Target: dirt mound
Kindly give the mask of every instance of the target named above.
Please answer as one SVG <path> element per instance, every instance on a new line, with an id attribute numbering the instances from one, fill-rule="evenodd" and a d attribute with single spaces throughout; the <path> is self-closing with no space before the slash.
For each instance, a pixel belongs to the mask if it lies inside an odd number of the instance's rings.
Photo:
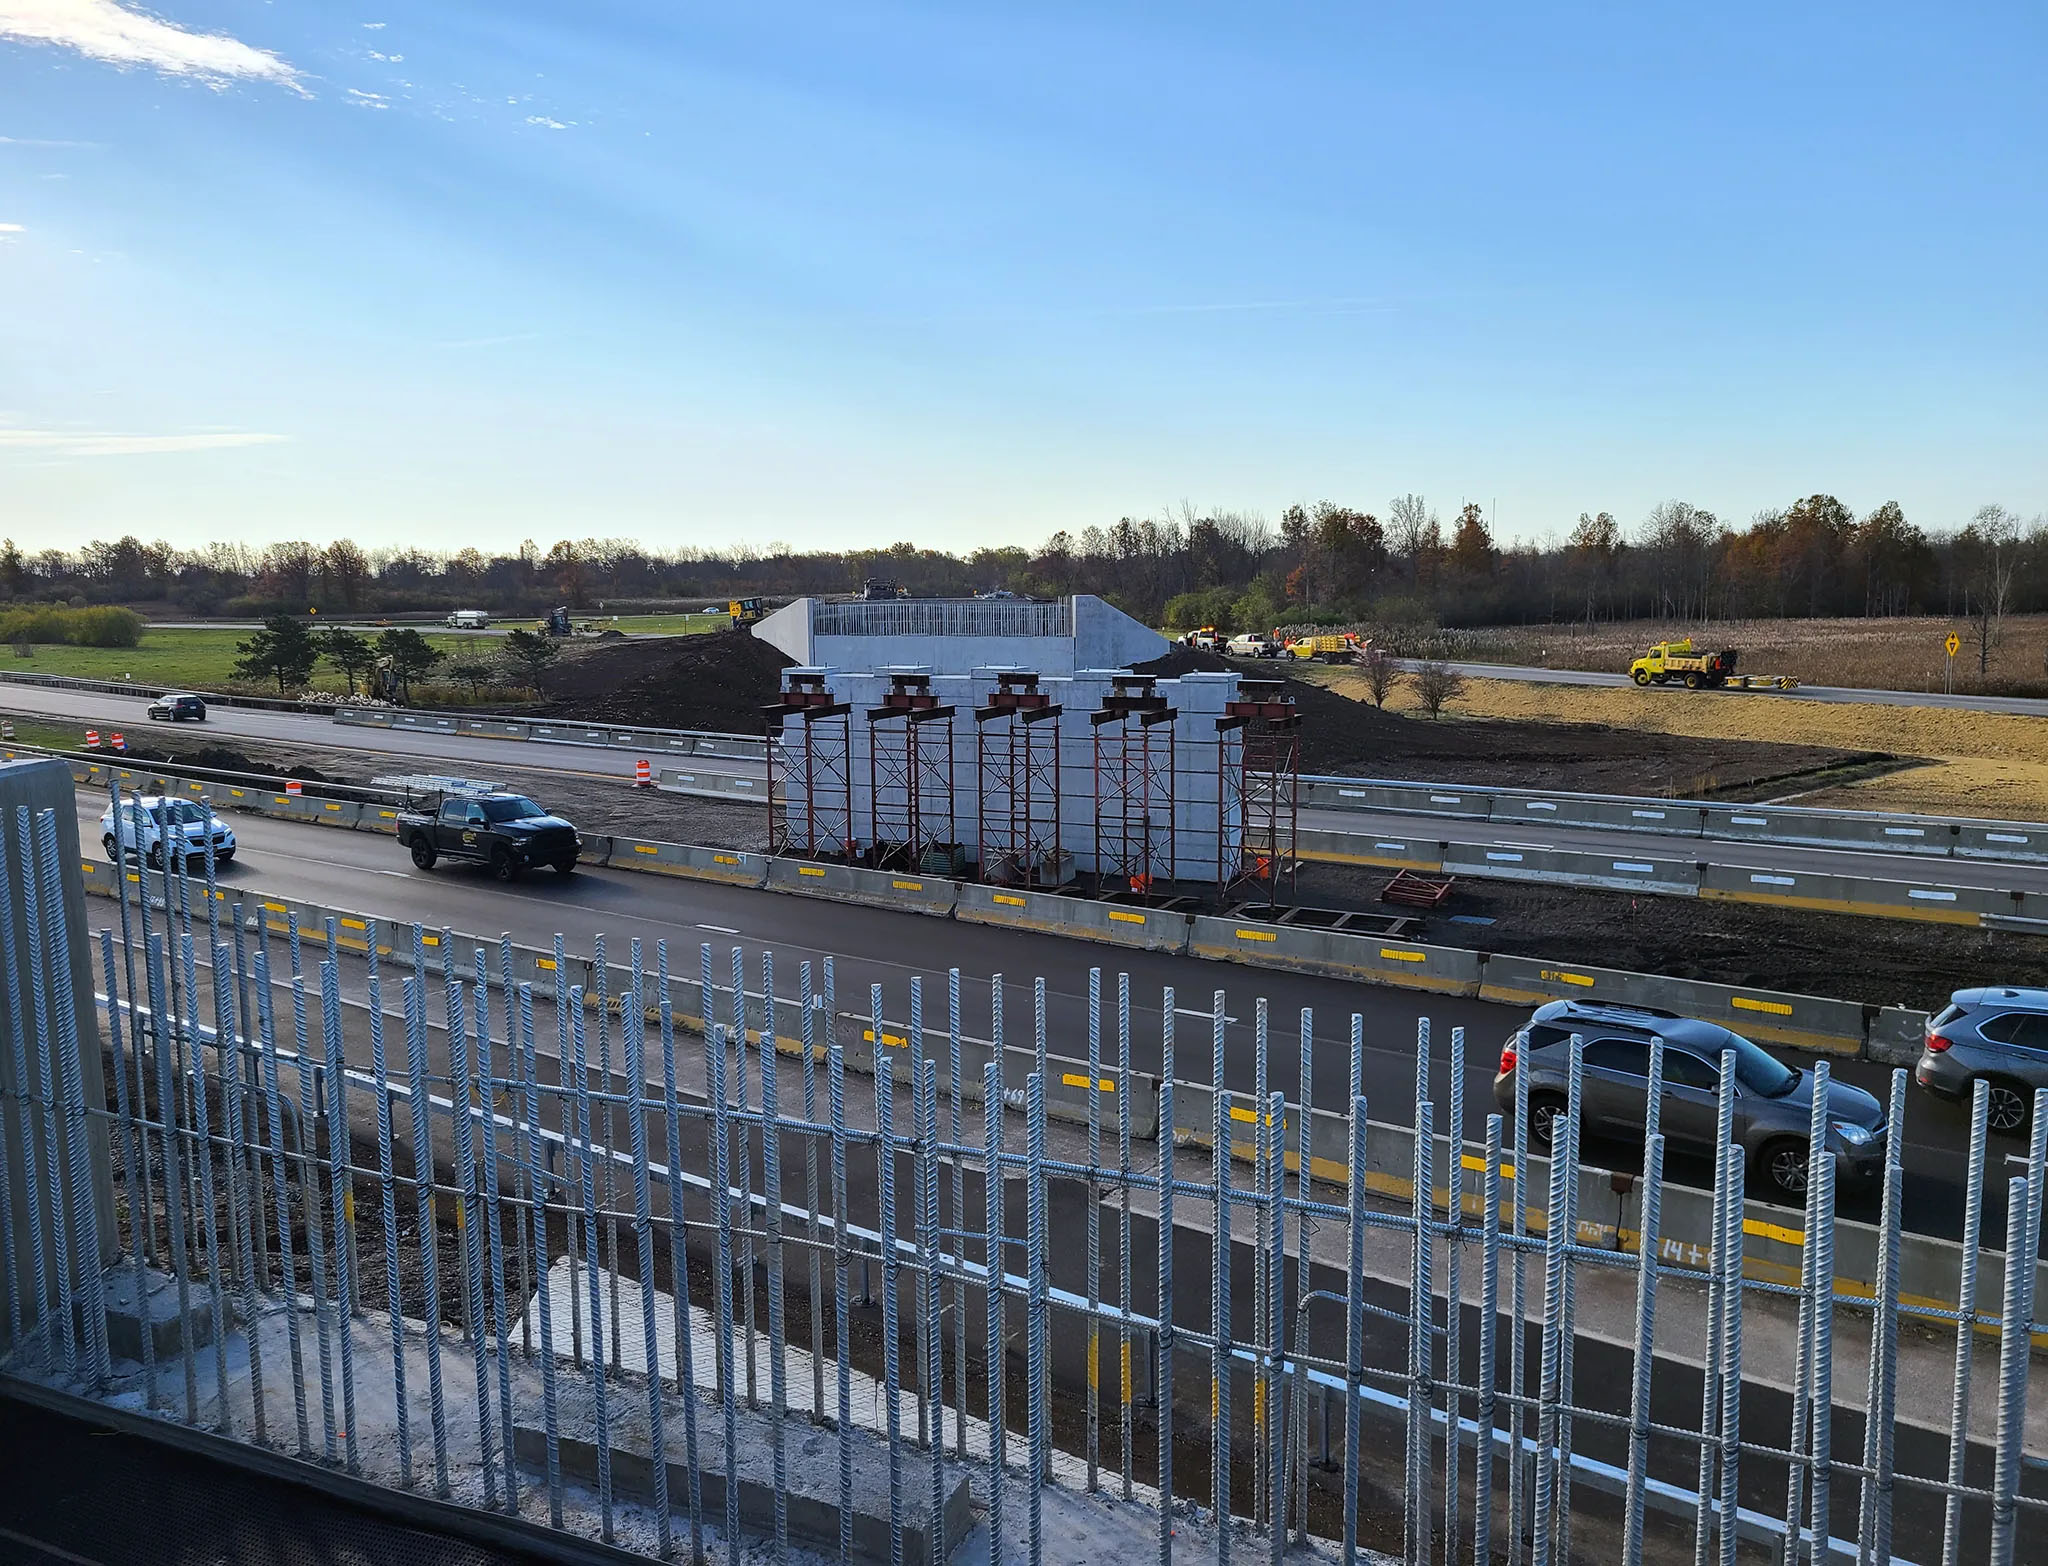
<path id="1" fill-rule="evenodd" d="M 781 672 L 792 660 L 745 630 L 658 639 L 626 639 L 597 646 L 572 648 L 542 677 L 542 690 L 551 714 L 649 726 L 757 734 L 763 729 L 762 707 L 777 698 Z"/>
<path id="2" fill-rule="evenodd" d="M 1386 711 L 1289 674 L 1284 663 L 1249 666 L 1203 650 L 1179 647 L 1135 668 L 1167 678 L 1198 671 L 1231 670 L 1252 677 L 1279 678 L 1301 712 L 1304 772 L 1463 782 L 1592 792 L 1696 794 L 1742 788 L 1765 779 L 1793 778 L 1871 758 L 1866 755 L 1817 746 L 1702 738 L 1587 723 L 1526 722 L 1448 717 L 1431 720 Z"/>

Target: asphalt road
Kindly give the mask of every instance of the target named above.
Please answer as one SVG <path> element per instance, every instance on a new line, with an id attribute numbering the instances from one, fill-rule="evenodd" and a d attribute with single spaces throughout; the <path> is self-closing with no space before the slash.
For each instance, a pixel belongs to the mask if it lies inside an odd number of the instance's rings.
<path id="1" fill-rule="evenodd" d="M 1894 706 L 1921 706 L 2029 716 L 2048 716 L 2048 700 L 1963 693 L 1940 693 L 1801 685 L 1795 692 L 1695 692 L 1672 686 L 1665 692 L 1672 700 L 1727 699 L 1818 702 Z M 1634 684 L 1629 674 L 1474 662 L 1453 662 L 1450 667 L 1466 677 L 1578 686 L 1622 687 Z M 1413 669 L 1416 660 L 1394 660 L 1403 669 Z"/>
<path id="2" fill-rule="evenodd" d="M 836 954 L 838 1009 L 864 1013 L 871 983 L 884 985 L 885 1017 L 897 1024 L 906 1019 L 908 980 L 922 976 L 928 1025 L 943 1022 L 947 968 L 961 969 L 966 1029 L 987 1038 L 992 975 L 1003 975 L 1008 1043 L 1031 1043 L 1034 977 L 1045 978 L 1049 1050 L 1071 1058 L 1085 1057 L 1088 971 L 1100 967 L 1105 997 L 1113 997 L 1118 973 L 1131 975 L 1134 1061 L 1139 1070 L 1157 1070 L 1163 1027 L 1162 989 L 1173 986 L 1178 1075 L 1185 1081 L 1210 1080 L 1212 995 L 1226 997 L 1226 1086 L 1247 1093 L 1257 1086 L 1256 1005 L 1262 996 L 1270 1007 L 1268 1086 L 1301 1101 L 1299 1027 L 1302 1008 L 1312 1010 L 1312 1103 L 1341 1110 L 1348 1092 L 1350 1017 L 1364 1018 L 1364 1088 L 1375 1120 L 1411 1123 L 1417 1022 L 1429 1018 L 1435 1039 L 1431 1085 L 1441 1124 L 1448 1111 L 1450 1029 L 1467 1029 L 1463 1125 L 1468 1138 L 1483 1137 L 1500 1043 L 1525 1013 L 1498 1005 L 1163 954 L 1109 949 L 1071 940 L 700 882 L 589 870 L 565 880 L 546 872 L 505 887 L 466 865 L 419 873 L 389 839 L 242 817 L 234 824 L 243 853 L 223 880 L 249 898 L 261 890 L 376 916 L 546 947 L 558 931 L 581 954 L 604 931 L 613 960 L 622 960 L 632 937 L 670 940 L 672 969 L 694 971 L 694 946 L 709 940 L 726 974 L 732 945 L 743 946 L 756 976 L 760 951 L 774 952 L 779 994 L 794 997 L 798 964 Z M 1952 1237 L 1960 1233 L 1966 1113 L 1914 1091 L 1908 1115 L 1904 1220 L 1915 1231 Z M 1884 1095 L 1888 1072 L 1866 1062 L 1835 1062 L 1835 1074 Z M 1876 1219 L 1874 1194 L 1844 1192 L 1840 1209 L 1846 1218 Z M 1706 1187 L 1712 1171 L 1704 1161 L 1674 1158 L 1672 1178 Z M 1640 1153 L 1588 1143 L 1588 1161 L 1632 1168 Z M 100 803 L 81 793 L 77 807 L 85 843 L 97 843 Z M 2003 1199 L 1993 1195 L 1984 1221 L 2001 1233 Z M 95 926 L 108 905 L 92 903 Z"/>
<path id="3" fill-rule="evenodd" d="M 1762 870 L 1790 870 L 2003 891 L 2048 892 L 2048 868 L 1893 852 L 1760 845 L 1630 831 L 1520 824 L 1511 826 L 1451 820 L 1436 816 L 1303 809 L 1299 821 L 1304 828 L 1437 842 L 1475 842 L 1508 849 L 1555 848 L 1607 853 L 1632 859 L 1652 856 Z M 209 711 L 206 733 L 302 747 L 337 746 L 390 758 L 393 771 L 455 770 L 466 776 L 488 776 L 493 768 L 518 768 L 611 779 L 631 777 L 636 756 L 627 750 L 336 725 L 323 716 L 215 706 Z M 54 688 L 0 685 L 0 706 L 106 726 L 121 721 L 145 731 L 144 700 Z M 676 760 L 693 772 L 761 778 L 762 768 L 739 758 L 708 756 Z"/>

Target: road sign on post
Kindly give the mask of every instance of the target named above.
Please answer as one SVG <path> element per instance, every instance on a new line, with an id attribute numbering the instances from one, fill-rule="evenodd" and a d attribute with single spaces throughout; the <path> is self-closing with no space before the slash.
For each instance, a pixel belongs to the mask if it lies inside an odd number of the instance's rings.
<path id="1" fill-rule="evenodd" d="M 1952 679 L 1953 663 L 1961 644 L 1959 635 L 1953 629 L 1946 637 L 1943 644 L 1946 654 L 1944 690 L 1946 694 L 1952 692 Z"/>

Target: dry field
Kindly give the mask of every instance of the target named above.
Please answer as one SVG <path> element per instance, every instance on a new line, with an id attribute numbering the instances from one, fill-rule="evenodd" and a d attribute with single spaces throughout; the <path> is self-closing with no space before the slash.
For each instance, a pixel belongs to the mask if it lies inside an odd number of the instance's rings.
<path id="1" fill-rule="evenodd" d="M 1927 758 L 1926 765 L 1800 797 L 1799 803 L 1840 808 L 2048 820 L 2048 719 L 1933 708 L 1821 703 L 1765 693 L 1693 692 L 1675 688 L 1591 688 L 1468 679 L 1465 694 L 1451 702 L 1442 723 L 1492 721 L 1593 723 L 1626 730 L 1874 751 Z M 1365 698 L 1362 677 L 1339 669 L 1325 682 L 1353 698 Z M 1388 703 L 1391 709 L 1415 712 L 1414 692 L 1405 681 Z"/>
<path id="2" fill-rule="evenodd" d="M 1992 648 L 1987 675 L 1980 679 L 1969 625 L 1939 617 L 1721 621 L 1683 625 L 1645 620 L 1585 627 L 1543 626 L 1504 631 L 1501 657 L 1525 658 L 1533 649 L 1539 665 L 1621 673 L 1656 640 L 1690 636 L 1698 646 L 1739 649 L 1743 671 L 1790 674 L 1808 684 L 1937 692 L 1943 689 L 1944 639 L 1953 629 L 1963 642 L 1953 668 L 1955 690 L 2005 695 L 2048 695 L 2048 616 L 2008 616 L 2001 641 Z"/>

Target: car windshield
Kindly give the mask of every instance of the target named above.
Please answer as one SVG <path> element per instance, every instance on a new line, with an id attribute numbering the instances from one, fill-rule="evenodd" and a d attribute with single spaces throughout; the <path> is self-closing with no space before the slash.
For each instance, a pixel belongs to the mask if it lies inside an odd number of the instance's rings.
<path id="1" fill-rule="evenodd" d="M 486 819 L 495 823 L 500 823 L 542 817 L 547 813 L 531 800 L 516 796 L 488 798 L 482 802 Z"/>
<path id="2" fill-rule="evenodd" d="M 157 807 L 146 812 L 153 818 L 173 825 L 189 825 L 202 823 L 206 818 L 205 812 L 198 806 L 184 801 L 166 801 Z"/>
<path id="3" fill-rule="evenodd" d="M 1782 1097 L 1791 1092 L 1800 1079 L 1800 1073 L 1787 1067 L 1746 1039 L 1731 1033 L 1730 1038 L 1736 1058 L 1736 1075 L 1738 1083 L 1746 1090 L 1768 1098 Z"/>

